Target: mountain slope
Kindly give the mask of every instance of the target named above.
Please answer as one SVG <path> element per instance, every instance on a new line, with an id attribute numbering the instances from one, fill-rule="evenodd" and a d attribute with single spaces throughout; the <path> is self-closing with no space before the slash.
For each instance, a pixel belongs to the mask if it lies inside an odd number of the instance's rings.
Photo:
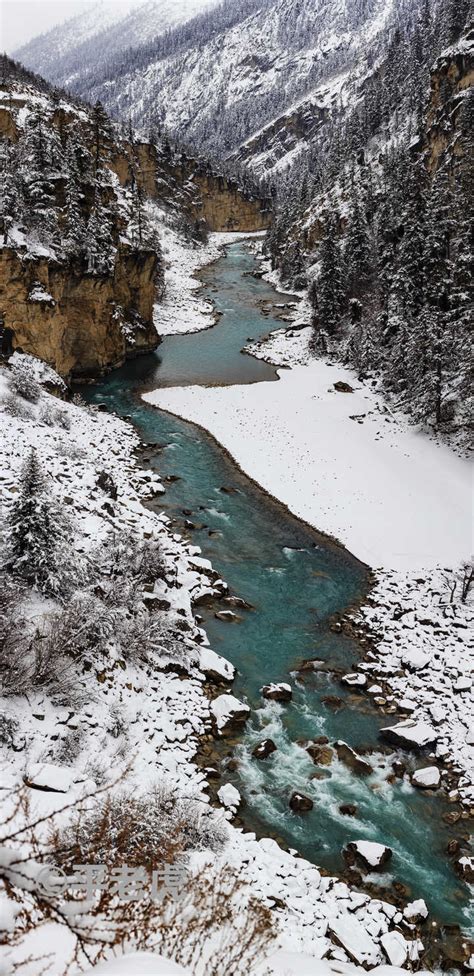
<path id="1" fill-rule="evenodd" d="M 99 61 L 133 45 L 145 43 L 192 18 L 201 11 L 216 5 L 217 0 L 180 0 L 179 4 L 171 0 L 149 0 L 138 7 L 132 0 L 126 6 L 106 1 L 97 3 L 83 12 L 35 38 L 15 52 L 15 56 L 26 66 L 40 73 L 55 83 L 62 83 L 72 75 L 80 75 L 88 58 L 94 57 Z"/>

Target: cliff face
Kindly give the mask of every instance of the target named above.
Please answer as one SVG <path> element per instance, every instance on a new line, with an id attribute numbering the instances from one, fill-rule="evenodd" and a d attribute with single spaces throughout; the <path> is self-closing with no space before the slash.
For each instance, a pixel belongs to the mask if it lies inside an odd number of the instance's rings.
<path id="1" fill-rule="evenodd" d="M 463 107 L 467 92 L 474 84 L 474 30 L 464 38 L 457 48 L 450 49 L 443 54 L 436 63 L 431 74 L 430 91 L 423 136 L 421 142 L 421 148 L 426 151 L 426 161 L 430 173 L 435 173 L 445 152 L 450 151 L 454 157 L 462 157 L 465 153 L 464 140 L 468 133 L 462 115 Z"/>
<path id="2" fill-rule="evenodd" d="M 178 202 L 180 207 L 191 221 L 204 219 L 210 231 L 217 232 L 237 231 L 250 233 L 269 229 L 271 216 L 271 201 L 258 198 L 242 188 L 234 181 L 214 172 L 204 164 L 182 154 L 178 161 L 168 154 L 147 143 L 122 143 L 119 152 L 113 153 L 111 165 L 123 187 L 130 186 L 134 177 L 143 190 L 144 194 L 152 199 Z"/>
<path id="3" fill-rule="evenodd" d="M 155 253 L 135 252 L 122 248 L 118 251 L 113 274 L 100 276 L 84 273 L 83 269 L 65 267 L 46 258 L 33 259 L 23 256 L 10 246 L 0 249 L 0 292 L 5 325 L 13 331 L 13 346 L 38 357 L 50 364 L 60 375 L 70 378 L 93 378 L 123 364 L 126 358 L 153 350 L 159 342 L 152 320 L 157 260 Z"/>
<path id="4" fill-rule="evenodd" d="M 92 107 L 68 100 L 11 63 L 4 57 L 5 91 L 0 94 L 0 146 L 7 202 L 0 219 L 0 315 L 12 335 L 12 346 L 45 360 L 66 378 L 94 377 L 122 364 L 126 358 L 155 349 L 159 341 L 153 322 L 153 306 L 160 296 L 163 266 L 155 228 L 150 224 L 144 203 L 146 197 L 156 200 L 173 215 L 186 217 L 190 223 L 205 220 L 210 231 L 260 231 L 269 226 L 269 206 L 235 183 L 212 172 L 209 166 L 163 146 L 123 141 L 99 104 Z"/>

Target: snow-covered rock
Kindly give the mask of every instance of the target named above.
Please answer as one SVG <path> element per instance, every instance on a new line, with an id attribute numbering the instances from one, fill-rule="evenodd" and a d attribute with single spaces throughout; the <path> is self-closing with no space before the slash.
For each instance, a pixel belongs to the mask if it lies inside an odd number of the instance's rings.
<path id="1" fill-rule="evenodd" d="M 261 688 L 261 693 L 264 698 L 271 700 L 282 702 L 287 702 L 291 700 L 292 696 L 292 689 L 290 684 L 283 682 L 278 683 L 271 683 Z"/>
<path id="2" fill-rule="evenodd" d="M 395 726 L 382 728 L 381 733 L 382 737 L 395 744 L 403 747 L 409 749 L 419 750 L 435 743 L 438 737 L 437 733 L 428 723 L 421 721 L 407 720 L 399 723 Z"/>
<path id="3" fill-rule="evenodd" d="M 361 965 L 365 964 L 372 965 L 380 960 L 378 947 L 358 919 L 347 914 L 337 919 L 330 919 L 328 926 L 329 931 L 337 941 L 346 951 L 351 960 Z"/>
<path id="4" fill-rule="evenodd" d="M 66 793 L 70 790 L 77 776 L 77 772 L 72 768 L 56 765 L 50 762 L 42 762 L 29 765 L 26 772 L 25 781 L 28 786 L 47 791 Z"/>
<path id="5" fill-rule="evenodd" d="M 237 811 L 241 803 L 241 796 L 237 788 L 228 782 L 220 788 L 217 792 L 218 799 L 224 807 L 234 813 Z"/>
<path id="6" fill-rule="evenodd" d="M 380 941 L 389 962 L 393 966 L 403 967 L 407 959 L 409 947 L 408 943 L 402 934 L 396 930 L 382 935 Z"/>
<path id="7" fill-rule="evenodd" d="M 217 729 L 221 733 L 237 725 L 241 725 L 248 717 L 250 713 L 250 707 L 242 702 L 234 696 L 229 694 L 224 694 L 215 698 L 211 704 L 211 712 L 214 717 Z"/>
<path id="8" fill-rule="evenodd" d="M 392 850 L 383 844 L 361 840 L 349 842 L 347 846 L 346 850 L 354 854 L 363 864 L 368 870 L 380 870 L 392 858 Z"/>
<path id="9" fill-rule="evenodd" d="M 439 768 L 436 766 L 430 766 L 417 770 L 412 774 L 411 781 L 414 786 L 424 789 L 434 789 L 438 787 L 440 783 L 441 777 Z"/>
<path id="10" fill-rule="evenodd" d="M 428 915 L 428 909 L 424 900 L 423 899 L 419 899 L 407 904 L 404 909 L 403 912 L 404 917 L 409 921 L 415 921 L 418 919 L 425 919 Z"/>

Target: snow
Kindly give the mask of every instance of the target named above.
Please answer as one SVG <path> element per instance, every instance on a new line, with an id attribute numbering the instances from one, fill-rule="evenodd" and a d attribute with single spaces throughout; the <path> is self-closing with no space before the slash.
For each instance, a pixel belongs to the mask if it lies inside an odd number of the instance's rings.
<path id="1" fill-rule="evenodd" d="M 45 290 L 41 284 L 35 283 L 28 296 L 28 301 L 32 302 L 43 303 L 54 303 L 53 296 Z"/>
<path id="2" fill-rule="evenodd" d="M 358 382 L 353 372 L 320 360 L 280 372 L 278 382 L 217 388 L 188 387 L 159 390 L 144 395 L 144 400 L 207 428 L 232 455 L 243 470 L 299 516 L 340 541 L 368 565 L 410 570 L 425 569 L 441 564 L 452 565 L 469 555 L 470 521 L 470 465 L 387 411 L 378 395 Z M 334 382 L 341 380 L 350 384 L 356 391 L 350 395 L 334 392 Z M 363 416 L 361 423 L 352 418 Z"/>
<path id="3" fill-rule="evenodd" d="M 222 805 L 233 812 L 237 810 L 241 802 L 241 797 L 239 791 L 232 784 L 228 783 L 220 788 L 217 792 L 218 797 Z"/>
<path id="4" fill-rule="evenodd" d="M 64 766 L 60 766 L 47 762 L 31 764 L 27 769 L 26 777 L 27 783 L 37 788 L 41 788 L 57 792 L 65 793 L 69 791 L 74 782 L 75 776 L 75 770 Z"/>
<path id="5" fill-rule="evenodd" d="M 356 850 L 368 865 L 374 868 L 378 868 L 382 864 L 388 850 L 388 849 L 385 845 L 374 842 L 359 840 L 360 841 L 351 842 L 351 846 Z"/>
<path id="6" fill-rule="evenodd" d="M 409 946 L 403 935 L 396 931 L 384 934 L 381 938 L 381 944 L 386 954 L 390 964 L 396 966 L 403 967 L 407 959 Z"/>
<path id="7" fill-rule="evenodd" d="M 436 766 L 429 766 L 415 771 L 412 776 L 412 785 L 423 788 L 435 788 L 439 786 L 440 782 L 440 769 Z"/>
<path id="8" fill-rule="evenodd" d="M 378 961 L 378 950 L 376 945 L 357 919 L 354 917 L 347 915 L 330 921 L 329 926 L 330 930 L 354 962 L 361 964 L 372 964 Z"/>
<path id="9" fill-rule="evenodd" d="M 437 734 L 435 730 L 425 722 L 418 722 L 410 720 L 406 720 L 391 727 L 386 727 L 381 730 L 381 733 L 407 747 L 422 748 L 436 742 Z"/>
<path id="10" fill-rule="evenodd" d="M 211 704 L 211 711 L 215 719 L 218 730 L 222 731 L 231 723 L 233 719 L 240 716 L 244 716 L 250 713 L 249 707 L 234 696 L 229 694 L 223 694 L 216 698 Z"/>
<path id="11" fill-rule="evenodd" d="M 100 963 L 84 973 L 84 976 L 191 976 L 191 970 L 182 966 L 175 962 L 162 956 L 146 952 L 138 952 L 128 954 L 106 962 Z"/>
<path id="12" fill-rule="evenodd" d="M 405 917 L 409 920 L 415 919 L 418 917 L 426 918 L 428 915 L 428 910 L 425 902 L 423 899 L 419 899 L 406 905 L 403 913 Z"/>

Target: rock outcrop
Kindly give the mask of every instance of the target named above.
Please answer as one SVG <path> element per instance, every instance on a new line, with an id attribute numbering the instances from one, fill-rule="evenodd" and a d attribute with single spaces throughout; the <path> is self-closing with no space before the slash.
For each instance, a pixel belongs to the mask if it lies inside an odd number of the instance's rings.
<path id="1" fill-rule="evenodd" d="M 97 276 L 46 258 L 31 258 L 13 246 L 0 249 L 0 275 L 1 311 L 6 325 L 13 333 L 13 348 L 32 354 L 47 362 L 62 376 L 70 378 L 93 378 L 123 364 L 127 357 L 152 351 L 159 341 L 152 319 L 153 304 L 155 299 L 155 279 L 158 261 L 155 252 L 135 252 L 124 247 L 118 248 L 113 274 Z M 35 300 L 35 283 L 42 286 L 44 296 L 50 295 L 50 299 Z"/>
<path id="2" fill-rule="evenodd" d="M 467 91 L 474 85 L 474 31 L 471 31 L 455 46 L 445 51 L 435 64 L 431 73 L 430 92 L 425 121 L 420 147 L 424 152 L 428 169 L 433 175 L 436 171 L 447 149 L 454 158 L 461 158 L 466 154 L 465 137 L 470 135 L 468 128 L 462 117 L 462 111 Z"/>

